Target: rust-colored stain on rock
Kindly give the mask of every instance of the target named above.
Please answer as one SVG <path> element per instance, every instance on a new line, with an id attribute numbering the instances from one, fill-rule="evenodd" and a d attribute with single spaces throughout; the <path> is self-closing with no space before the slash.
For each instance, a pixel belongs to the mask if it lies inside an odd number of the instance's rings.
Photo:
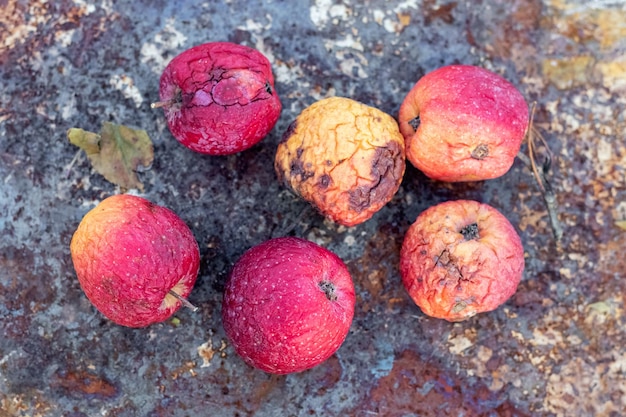
<path id="1" fill-rule="evenodd" d="M 488 416 L 492 415 L 516 417 L 529 417 L 529 415 L 519 411 L 507 400 L 505 392 L 493 392 L 479 382 L 469 385 L 455 375 L 447 372 L 438 365 L 435 359 L 427 360 L 410 349 L 401 352 L 395 357 L 392 368 L 388 375 L 380 378 L 363 403 L 356 410 L 357 415 L 365 415 L 369 414 L 386 417 L 397 417 L 409 415 L 418 415 L 423 417 L 450 416 L 466 415 L 471 416 Z"/>
<path id="2" fill-rule="evenodd" d="M 102 399 L 111 399 L 117 396 L 119 392 L 116 386 L 107 379 L 85 370 L 61 370 L 54 375 L 52 381 L 52 385 L 61 389 L 68 395 L 77 396 L 95 397 Z"/>

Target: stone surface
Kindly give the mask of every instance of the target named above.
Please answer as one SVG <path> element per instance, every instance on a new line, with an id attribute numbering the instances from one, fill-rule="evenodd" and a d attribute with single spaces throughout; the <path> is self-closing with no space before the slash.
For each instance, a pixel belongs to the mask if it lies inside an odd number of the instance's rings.
<path id="1" fill-rule="evenodd" d="M 160 1 L 4 0 L 0 17 L 0 416 L 347 416 L 471 415 L 490 416 L 621 416 L 626 408 L 626 263 L 624 259 L 626 207 L 626 9 L 621 1 L 496 0 L 476 2 L 433 0 L 187 1 Z M 395 198 L 368 222 L 350 229 L 331 224 L 279 185 L 272 167 L 275 148 L 283 132 L 300 111 L 322 96 L 347 96 L 396 115 L 403 97 L 422 74 L 452 62 L 479 65 L 501 74 L 520 89 L 529 102 L 536 102 L 535 127 L 555 154 L 549 178 L 557 196 L 558 215 L 564 234 L 559 246 L 555 244 L 545 203 L 529 168 L 519 159 L 504 177 L 486 182 L 453 185 L 434 182 L 410 167 Z M 201 272 L 190 300 L 201 308 L 198 313 L 180 310 L 172 321 L 138 330 L 119 327 L 104 319 L 88 302 L 76 280 L 69 253 L 69 241 L 82 216 L 100 200 L 121 191 L 92 170 L 85 155 L 68 143 L 65 133 L 70 126 L 96 131 L 104 120 L 146 129 L 156 146 L 153 168 L 140 174 L 146 197 L 177 212 L 191 228 L 201 247 Z M 305 373 L 273 378 L 245 365 L 225 339 L 219 316 L 224 281 L 232 264 L 248 247 L 282 234 L 306 237 L 337 253 L 349 265 L 358 295 L 355 321 L 343 347 L 327 363 Z M 517 294 L 499 310 L 455 324 L 425 317 L 403 291 L 398 270 L 399 250 L 404 233 L 423 208 L 455 197 L 485 201 L 502 211 L 519 230 L 526 252 L 526 270 Z M 176 142 L 167 129 L 162 112 L 150 109 L 149 104 L 158 99 L 158 75 L 173 56 L 194 44 L 222 39 L 256 47 L 271 60 L 284 109 L 274 131 L 251 150 L 227 157 L 209 157 L 193 153 Z"/>

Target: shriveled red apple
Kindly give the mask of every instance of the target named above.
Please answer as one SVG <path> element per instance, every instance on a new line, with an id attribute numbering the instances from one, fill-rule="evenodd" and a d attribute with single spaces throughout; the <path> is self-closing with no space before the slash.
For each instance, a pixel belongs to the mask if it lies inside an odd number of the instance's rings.
<path id="1" fill-rule="evenodd" d="M 333 253 L 312 242 L 294 237 L 283 237 L 269 240 L 250 249 L 237 261 L 228 279 L 223 300 L 222 313 L 224 329 L 236 351 L 248 364 L 269 373 L 285 374 L 303 371 L 322 363 L 337 351 L 347 336 L 354 315 L 355 293 L 351 277 L 344 263 Z"/>
<path id="2" fill-rule="evenodd" d="M 403 283 L 412 299 L 426 315 L 451 321 L 462 321 L 479 313 L 494 310 L 514 294 L 522 277 L 524 266 L 524 252 L 520 237 L 509 221 L 498 211 L 489 205 L 469 200 L 458 200 L 445 202 L 429 208 L 420 214 L 407 231 L 401 250 L 400 269 Z"/>
<path id="3" fill-rule="evenodd" d="M 399 112 L 399 127 L 405 139 L 407 159 L 427 176 L 436 180 L 452 182 L 485 180 L 500 177 L 510 169 L 526 134 L 529 116 L 528 106 L 523 96 L 515 86 L 497 74 L 479 67 L 467 65 L 449 65 L 428 73 L 417 82 L 404 99 Z"/>
<path id="4" fill-rule="evenodd" d="M 140 197 L 124 194 L 106 198 L 84 216 L 71 240 L 70 251 L 79 282 L 87 297 L 98 310 L 115 323 L 130 327 L 142 327 L 166 320 L 183 304 L 192 307 L 186 299 L 194 286 L 199 269 L 199 248 L 191 230 L 174 212 Z"/>
<path id="5" fill-rule="evenodd" d="M 257 50 L 246 46 L 227 42 L 211 42 L 192 47 L 178 55 L 167 65 L 160 78 L 160 101 L 151 106 L 163 107 L 170 131 L 180 143 L 197 152 L 213 155 L 233 154 L 249 148 L 260 141 L 271 131 L 278 119 L 282 106 L 275 88 L 271 65 L 267 58 Z"/>

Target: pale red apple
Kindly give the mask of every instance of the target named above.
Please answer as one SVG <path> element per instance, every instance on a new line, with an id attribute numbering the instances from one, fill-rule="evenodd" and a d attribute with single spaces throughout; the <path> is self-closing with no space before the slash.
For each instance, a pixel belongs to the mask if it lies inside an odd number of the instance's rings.
<path id="1" fill-rule="evenodd" d="M 524 270 L 524 252 L 520 237 L 509 221 L 498 211 L 489 205 L 469 200 L 458 200 L 441 203 L 422 212 L 406 233 L 401 251 L 400 268 L 403 283 L 412 299 L 426 315 L 451 321 L 462 321 L 479 313 L 494 310 L 510 298 L 516 291 Z"/>
<path id="2" fill-rule="evenodd" d="M 431 179 L 450 182 L 487 180 L 502 176 L 510 169 L 526 134 L 529 116 L 528 106 L 520 91 L 512 84 L 497 74 L 479 67 L 467 65 L 449 65 L 428 73 L 417 82 L 404 99 L 399 112 L 399 127 L 405 139 L 407 159 Z"/>

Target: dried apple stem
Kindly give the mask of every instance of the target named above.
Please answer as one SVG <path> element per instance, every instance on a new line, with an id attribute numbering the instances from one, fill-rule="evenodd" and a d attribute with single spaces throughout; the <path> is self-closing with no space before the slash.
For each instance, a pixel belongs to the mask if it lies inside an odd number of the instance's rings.
<path id="1" fill-rule="evenodd" d="M 172 100 L 169 100 L 165 101 L 159 101 L 151 103 L 150 107 L 154 109 L 157 108 L 159 108 L 171 105 L 173 102 Z"/>
<path id="2" fill-rule="evenodd" d="M 182 305 L 188 308 L 194 312 L 197 312 L 200 308 L 194 305 L 174 291 L 170 289 L 168 293 L 174 297 L 182 303 Z"/>

